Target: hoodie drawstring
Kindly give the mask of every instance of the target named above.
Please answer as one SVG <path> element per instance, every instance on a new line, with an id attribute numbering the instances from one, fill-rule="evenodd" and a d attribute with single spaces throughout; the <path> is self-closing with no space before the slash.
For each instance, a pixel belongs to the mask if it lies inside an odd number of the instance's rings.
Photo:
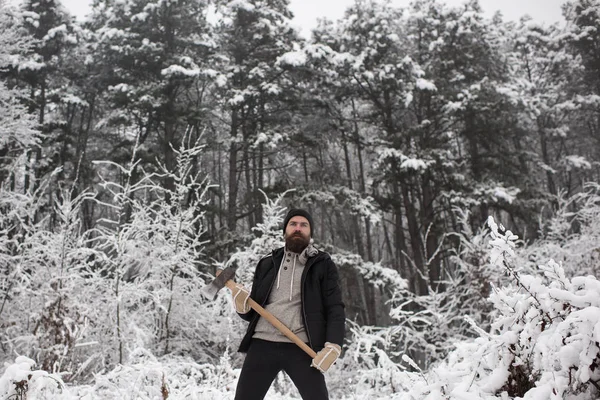
<path id="1" fill-rule="evenodd" d="M 280 281 L 282 265 L 280 265 L 279 271 L 278 272 L 277 285 L 277 289 L 279 289 L 280 285 Z M 283 258 L 281 263 L 282 264 L 283 264 Z"/>
<path id="2" fill-rule="evenodd" d="M 296 261 L 298 257 L 299 256 L 295 254 L 294 256 L 294 260 L 293 264 L 292 273 L 290 284 L 290 295 L 289 300 L 292 301 L 292 297 L 294 280 Z M 278 270 L 277 284 L 276 288 L 278 289 L 280 288 L 280 284 L 281 272 L 282 268 L 280 264 L 279 272 Z M 283 261 L 282 259 L 282 263 L 283 265 Z"/>
<path id="3" fill-rule="evenodd" d="M 298 257 L 297 254 L 294 258 L 292 273 L 292 276 L 290 286 L 290 295 L 289 300 L 292 301 L 293 286 L 294 280 L 295 271 L 296 261 Z"/>

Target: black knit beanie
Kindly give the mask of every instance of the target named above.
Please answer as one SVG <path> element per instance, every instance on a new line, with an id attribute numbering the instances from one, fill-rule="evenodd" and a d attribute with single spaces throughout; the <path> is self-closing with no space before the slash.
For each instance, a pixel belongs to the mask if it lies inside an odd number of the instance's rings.
<path id="1" fill-rule="evenodd" d="M 283 229 L 285 235 L 285 231 L 290 219 L 295 216 L 301 216 L 307 219 L 309 223 L 310 231 L 310 235 L 312 238 L 313 234 L 313 222 L 312 217 L 308 211 L 301 209 L 290 209 L 284 220 Z"/>

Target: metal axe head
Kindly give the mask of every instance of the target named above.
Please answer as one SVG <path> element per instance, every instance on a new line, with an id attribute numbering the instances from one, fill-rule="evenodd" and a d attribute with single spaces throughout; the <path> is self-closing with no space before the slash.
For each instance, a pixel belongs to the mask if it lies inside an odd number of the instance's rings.
<path id="1" fill-rule="evenodd" d="M 226 282 L 231 279 L 235 277 L 235 271 L 232 267 L 228 267 L 222 270 L 217 270 L 217 277 L 211 282 L 201 289 L 201 293 L 208 299 L 212 300 L 216 299 L 218 291 L 224 287 Z"/>

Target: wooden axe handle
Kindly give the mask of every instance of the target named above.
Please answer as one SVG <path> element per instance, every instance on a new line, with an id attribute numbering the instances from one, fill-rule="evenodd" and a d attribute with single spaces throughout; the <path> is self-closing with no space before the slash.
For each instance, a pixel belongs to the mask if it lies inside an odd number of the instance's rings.
<path id="1" fill-rule="evenodd" d="M 288 328 L 281 322 L 272 314 L 257 303 L 252 299 L 248 297 L 248 303 L 252 309 L 254 309 L 260 316 L 264 318 L 269 322 L 283 334 L 303 350 L 312 358 L 316 358 L 316 352 L 311 348 Z M 236 289 L 235 284 L 232 280 L 229 280 L 224 284 L 232 291 Z"/>

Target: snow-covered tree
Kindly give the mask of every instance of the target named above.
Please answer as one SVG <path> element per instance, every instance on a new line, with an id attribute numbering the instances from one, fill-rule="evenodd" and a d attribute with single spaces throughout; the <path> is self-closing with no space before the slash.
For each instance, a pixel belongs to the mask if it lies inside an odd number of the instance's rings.
<path id="1" fill-rule="evenodd" d="M 283 145 L 292 121 L 290 114 L 296 94 L 295 83 L 287 70 L 289 64 L 294 64 L 295 60 L 282 57 L 298 47 L 299 40 L 298 33 L 292 28 L 291 21 L 292 15 L 289 9 L 287 0 L 272 0 L 262 1 L 252 0 L 232 1 L 217 1 L 217 10 L 221 16 L 216 31 L 218 38 L 218 51 L 221 61 L 217 64 L 222 79 L 217 92 L 220 108 L 220 121 L 215 122 L 221 134 L 220 141 L 227 152 L 228 162 L 227 168 L 228 178 L 222 185 L 226 188 L 227 210 L 227 230 L 234 232 L 242 215 L 247 216 L 247 224 L 243 225 L 248 229 L 262 222 L 261 195 L 258 189 L 267 190 L 278 183 L 271 170 L 275 168 L 282 170 L 289 160 L 278 148 Z"/>
<path id="2" fill-rule="evenodd" d="M 594 162 L 598 160 L 598 142 L 600 135 L 600 127 L 597 116 L 600 111 L 600 33 L 598 29 L 598 24 L 600 20 L 600 3 L 596 0 L 578 0 L 565 3 L 563 13 L 568 21 L 567 25 L 568 29 L 565 40 L 569 44 L 574 57 L 580 58 L 583 68 L 581 81 L 577 83 L 572 106 L 580 111 L 571 123 L 571 136 L 577 136 L 571 145 L 570 157 L 565 157 L 563 170 L 562 172 L 568 184 L 567 191 L 573 187 L 579 189 L 581 183 L 590 180 L 597 180 L 597 167 Z"/>
<path id="3" fill-rule="evenodd" d="M 43 134 L 43 140 L 40 145 L 28 153 L 27 167 L 29 172 L 25 175 L 25 190 L 35 189 L 39 179 L 51 173 L 61 165 L 66 151 L 66 141 L 61 138 L 67 124 L 58 110 L 58 106 L 68 95 L 66 73 L 72 66 L 68 61 L 68 56 L 78 45 L 80 30 L 61 3 L 57 0 L 29 1 L 22 1 L 19 12 L 19 23 L 14 28 L 26 32 L 36 40 L 27 52 L 12 57 L 8 74 L 10 85 L 25 89 L 28 93 L 26 104 L 30 112 L 34 113 L 40 130 Z"/>
<path id="4" fill-rule="evenodd" d="M 215 71 L 206 67 L 215 44 L 206 21 L 207 2 L 191 0 L 166 1 L 162 0 L 141 0 L 115 1 L 95 0 L 88 25 L 94 35 L 90 55 L 96 66 L 97 82 L 104 95 L 107 110 L 101 115 L 97 128 L 111 140 L 102 143 L 109 148 L 110 159 L 123 165 L 130 160 L 134 144 L 139 141 L 137 152 L 147 172 L 157 172 L 161 163 L 171 172 L 176 169 L 176 155 L 173 149 L 177 149 L 191 126 L 191 136 L 196 140 L 207 126 L 206 118 L 210 108 L 207 104 L 207 88 L 213 81 Z M 163 175 L 164 185 L 169 192 L 175 190 L 175 182 L 171 175 Z"/>
<path id="5" fill-rule="evenodd" d="M 9 87 L 7 82 L 3 78 L 0 82 L 0 140 L 0 184 L 15 188 L 20 186 L 22 190 L 25 161 L 25 154 L 39 143 L 39 133 L 37 129 L 35 116 L 29 113 L 25 104 L 26 92 L 15 87 Z M 18 29 L 19 23 L 19 11 L 4 2 L 0 2 L 0 73 L 3 77 L 13 66 L 14 60 L 30 51 L 35 41 L 33 37 Z"/>
<path id="6" fill-rule="evenodd" d="M 556 196 L 562 189 L 571 192 L 581 189 L 579 181 L 572 179 L 587 168 L 580 152 L 583 148 L 579 143 L 582 137 L 572 130 L 573 123 L 580 117 L 577 103 L 578 93 L 582 83 L 581 78 L 583 70 L 580 60 L 570 52 L 562 28 L 556 25 L 545 26 L 524 18 L 516 25 L 510 24 L 511 29 L 508 33 L 510 45 L 514 47 L 509 53 L 511 60 L 512 78 L 503 88 L 511 103 L 519 107 L 512 112 L 518 116 L 518 124 L 521 131 L 529 133 L 519 142 L 523 149 L 529 149 L 534 152 L 523 153 L 521 165 L 530 184 L 523 186 L 522 198 L 533 197 L 533 203 L 546 196 L 538 192 L 541 184 L 550 196 Z M 523 213 L 537 213 L 536 206 L 530 203 L 516 203 Z"/>

